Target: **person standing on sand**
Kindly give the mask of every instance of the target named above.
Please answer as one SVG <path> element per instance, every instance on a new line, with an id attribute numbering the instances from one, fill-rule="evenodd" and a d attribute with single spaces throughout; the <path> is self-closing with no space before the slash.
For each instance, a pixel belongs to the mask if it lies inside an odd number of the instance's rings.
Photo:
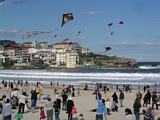
<path id="1" fill-rule="evenodd" d="M 67 106 L 67 110 L 68 116 L 68 120 L 72 120 L 72 108 L 74 107 L 74 103 L 71 97 L 71 96 L 68 97 Z"/>
<path id="2" fill-rule="evenodd" d="M 139 90 L 138 93 L 136 95 L 136 99 L 139 99 L 141 103 L 142 95 L 142 94 Z"/>
<path id="3" fill-rule="evenodd" d="M 62 96 L 62 111 L 66 111 L 67 101 L 68 96 L 65 89 L 63 89 L 61 94 Z"/>
<path id="4" fill-rule="evenodd" d="M 7 99 L 5 105 L 3 107 L 2 112 L 3 120 L 12 120 L 12 106 L 9 99 Z"/>
<path id="5" fill-rule="evenodd" d="M 99 96 L 97 91 L 96 97 L 98 104 L 96 112 L 96 120 L 107 120 L 107 108 L 105 106 L 105 100 L 104 99 L 100 100 L 99 97 Z"/>
<path id="6" fill-rule="evenodd" d="M 112 96 L 113 100 L 112 104 L 112 108 L 115 108 L 112 110 L 117 112 L 118 110 L 118 97 L 115 91 L 114 94 Z"/>
<path id="7" fill-rule="evenodd" d="M 123 106 L 124 94 L 122 90 L 120 90 L 119 99 L 120 103 L 120 107 L 124 107 Z"/>
<path id="8" fill-rule="evenodd" d="M 131 109 L 127 108 L 125 110 L 125 119 L 123 120 L 135 120 L 134 115 L 133 117 Z"/>
<path id="9" fill-rule="evenodd" d="M 47 120 L 53 120 L 53 110 L 54 102 L 52 102 L 50 97 L 48 97 L 47 100 L 48 100 L 45 106 L 47 111 Z"/>
<path id="10" fill-rule="evenodd" d="M 146 93 L 143 99 L 144 103 L 143 101 L 143 107 L 147 107 L 148 98 Z"/>
<path id="11" fill-rule="evenodd" d="M 23 94 L 21 95 L 19 95 L 19 109 L 23 114 L 24 112 L 25 104 L 26 100 L 26 96 Z"/>
<path id="12" fill-rule="evenodd" d="M 78 86 L 77 91 L 78 96 L 80 96 L 80 88 Z"/>
<path id="13" fill-rule="evenodd" d="M 136 120 L 140 120 L 140 111 L 141 105 L 140 100 L 136 98 L 136 99 L 133 105 L 134 112 Z"/>
<path id="14" fill-rule="evenodd" d="M 31 91 L 31 97 L 32 107 L 35 108 L 37 104 L 37 94 L 36 89 L 35 89 Z"/>
<path id="15" fill-rule="evenodd" d="M 156 92 L 153 92 L 152 99 L 152 107 L 153 109 L 155 104 L 156 106 L 157 111 L 158 109 L 158 104 L 157 106 L 158 98 Z"/>
<path id="16" fill-rule="evenodd" d="M 149 106 L 151 102 L 151 98 L 152 96 L 149 90 L 148 89 L 147 96 L 148 99 L 147 104 L 149 104 Z"/>
<path id="17" fill-rule="evenodd" d="M 72 97 L 75 97 L 75 89 L 73 85 L 72 88 Z"/>
<path id="18" fill-rule="evenodd" d="M 118 103 L 118 97 L 115 91 L 114 94 L 112 96 L 114 102 L 117 103 Z"/>
<path id="19" fill-rule="evenodd" d="M 40 120 L 45 120 L 46 116 L 44 111 L 44 107 L 40 107 Z"/>
<path id="20" fill-rule="evenodd" d="M 60 116 L 59 118 L 60 112 L 60 107 L 58 102 L 57 99 L 54 103 L 54 110 L 55 116 L 55 120 L 60 120 Z"/>

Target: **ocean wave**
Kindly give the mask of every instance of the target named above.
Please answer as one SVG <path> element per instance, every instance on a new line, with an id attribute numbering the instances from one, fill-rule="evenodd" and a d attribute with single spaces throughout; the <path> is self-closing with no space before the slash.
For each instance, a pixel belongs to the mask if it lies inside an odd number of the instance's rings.
<path id="1" fill-rule="evenodd" d="M 160 66 L 140 66 L 137 68 L 142 69 L 149 69 L 147 70 L 152 69 L 160 69 Z"/>
<path id="2" fill-rule="evenodd" d="M 93 81 L 104 83 L 112 83 L 117 84 L 123 83 L 142 84 L 147 83 L 145 84 L 151 83 L 149 84 L 160 83 L 160 73 L 123 73 L 115 72 L 117 73 L 112 72 L 104 73 L 78 73 L 72 72 L 74 73 L 68 72 L 52 72 L 44 70 L 0 70 L 0 79 L 3 80 L 3 79 L 8 80 L 30 80 L 34 81 L 42 79 L 44 81 L 49 83 L 50 80 L 57 81 L 59 81 L 63 83 L 69 83 L 67 82 L 74 84 L 72 83 L 76 84 L 93 83 Z"/>
<path id="3" fill-rule="evenodd" d="M 117 73 L 119 72 L 115 73 L 111 72 L 113 73 L 75 73 L 59 72 L 55 72 L 39 71 L 22 71 L 24 70 L 20 71 L 6 70 L 4 71 L 0 71 L 0 77 L 23 77 L 30 78 L 28 77 L 33 78 L 41 78 L 41 77 L 45 78 L 49 78 L 66 79 L 64 78 L 69 79 L 67 78 L 74 79 L 79 79 L 77 78 L 84 79 L 113 79 L 111 78 L 118 79 L 118 78 L 123 79 L 130 78 L 130 79 L 134 78 L 136 79 L 153 78 L 160 78 L 160 73 Z"/>

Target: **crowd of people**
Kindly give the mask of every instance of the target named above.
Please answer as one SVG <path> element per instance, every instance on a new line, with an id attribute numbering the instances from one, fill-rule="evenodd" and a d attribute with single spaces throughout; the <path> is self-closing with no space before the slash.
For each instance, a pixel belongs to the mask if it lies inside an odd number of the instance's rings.
<path id="1" fill-rule="evenodd" d="M 75 90 L 74 86 L 70 85 L 67 86 L 63 85 L 60 92 L 55 88 L 54 87 L 55 100 L 49 95 L 44 95 L 43 92 L 43 85 L 39 82 L 32 86 L 31 90 L 27 88 L 32 85 L 29 85 L 28 81 L 22 82 L 24 81 L 14 81 L 12 82 L 2 81 L 2 84 L 4 88 L 8 91 L 9 95 L 10 96 L 6 96 L 5 94 L 1 96 L 0 103 L 0 114 L 2 114 L 3 118 L 3 120 L 12 120 L 13 117 L 17 120 L 22 120 L 24 117 L 24 113 L 33 112 L 39 112 L 39 119 L 42 120 L 60 120 L 61 116 L 61 111 L 67 112 L 66 113 L 68 117 L 67 120 L 73 120 L 73 114 L 77 113 L 76 107 L 73 99 L 76 95 L 80 96 L 80 88 L 77 88 L 77 93 L 75 96 Z M 96 113 L 95 119 L 98 120 L 109 120 L 108 116 L 115 112 L 119 112 L 119 107 L 125 107 L 124 103 L 125 97 L 125 93 L 123 92 L 131 92 L 131 87 L 128 85 L 123 85 L 122 90 L 117 84 L 116 89 L 117 91 L 113 93 L 112 97 L 107 96 L 106 92 L 109 92 L 109 88 L 105 85 L 99 85 L 97 84 L 93 95 L 95 95 L 95 99 L 97 102 L 97 107 L 95 111 Z M 133 104 L 133 108 L 126 108 L 124 112 L 125 115 L 124 120 L 140 120 L 140 116 L 143 115 L 144 120 L 155 120 L 155 116 L 156 114 L 154 108 L 158 110 L 158 101 L 159 99 L 156 91 L 150 91 L 149 86 L 147 86 L 143 94 L 139 91 L 137 92 L 134 103 Z M 79 118 L 76 119 L 78 120 L 87 120 L 82 113 L 79 113 Z M 13 116 L 13 110 L 17 111 L 16 112 L 15 116 Z M 84 90 L 88 90 L 88 86 L 85 86 Z M 101 94 L 104 90 L 105 97 Z M 54 83 L 49 84 L 52 86 L 53 84 Z M 146 108 L 142 110 L 142 107 Z M 22 89 L 19 89 L 19 85 L 20 87 Z M 58 86 L 58 82 L 56 85 Z"/>
<path id="2" fill-rule="evenodd" d="M 150 92 L 150 88 L 147 84 L 147 86 L 144 86 L 145 89 L 144 94 L 144 98 L 140 91 L 136 94 L 136 98 L 133 104 L 133 111 L 134 115 L 133 116 L 131 108 L 126 108 L 125 111 L 125 116 L 124 120 L 140 120 L 140 116 L 143 115 L 143 120 L 155 120 L 155 115 L 159 113 L 155 113 L 154 109 L 158 110 L 159 102 L 158 104 L 159 99 L 156 91 Z M 119 93 L 119 98 L 115 91 L 112 96 L 112 100 L 110 103 L 110 98 L 106 98 L 106 100 L 101 98 L 101 95 L 98 89 L 97 92 L 97 96 L 96 98 L 98 102 L 97 112 L 96 116 L 96 120 L 107 120 L 107 115 L 110 115 L 110 112 L 118 112 L 118 106 L 123 107 L 123 102 L 125 98 L 124 93 L 123 91 L 126 91 L 127 92 L 124 86 L 123 85 L 123 90 L 120 89 L 119 90 L 118 86 L 117 84 L 116 89 Z M 141 103 L 142 101 L 142 97 L 143 99 L 143 107 L 146 108 L 141 111 L 142 106 Z M 152 104 L 151 106 L 147 108 L 147 105 L 150 105 L 151 103 L 152 100 Z M 130 89 L 129 91 L 131 92 Z M 101 99 L 101 103 L 100 101 Z M 160 119 L 159 117 L 158 119 Z"/>
<path id="3" fill-rule="evenodd" d="M 0 114 L 2 114 L 3 118 L 3 120 L 12 120 L 13 116 L 12 115 L 12 111 L 13 109 L 17 110 L 15 117 L 16 120 L 22 120 L 23 116 L 24 113 L 31 112 L 37 112 L 37 110 L 40 111 L 40 120 L 46 120 L 44 119 L 51 120 L 60 120 L 60 113 L 61 109 L 67 113 L 68 115 L 68 120 L 72 120 L 73 116 L 73 114 L 77 113 L 72 97 L 75 97 L 75 88 L 72 86 L 71 85 L 67 86 L 63 85 L 63 89 L 62 89 L 61 93 L 57 93 L 57 90 L 54 90 L 56 95 L 56 99 L 57 100 L 53 101 L 50 95 L 44 96 L 43 91 L 43 87 L 41 83 L 42 82 L 37 82 L 36 84 L 32 86 L 32 88 L 30 92 L 27 91 L 29 85 L 27 80 L 23 85 L 23 82 L 19 81 L 10 82 L 2 81 L 2 84 L 4 88 L 6 88 L 9 93 L 9 97 L 8 97 L 5 95 L 2 96 L 0 100 Z M 83 115 L 84 114 L 80 114 L 79 116 L 79 120 L 84 120 Z M 77 94 L 80 95 L 80 88 L 77 89 Z M 19 85 L 21 88 L 21 90 L 19 89 L 18 88 Z M 38 106 L 37 104 L 41 105 L 43 104 L 43 106 Z M 44 101 L 44 105 L 43 102 L 43 100 Z M 52 117 L 55 116 L 55 118 Z M 30 97 L 30 101 L 29 99 Z"/>

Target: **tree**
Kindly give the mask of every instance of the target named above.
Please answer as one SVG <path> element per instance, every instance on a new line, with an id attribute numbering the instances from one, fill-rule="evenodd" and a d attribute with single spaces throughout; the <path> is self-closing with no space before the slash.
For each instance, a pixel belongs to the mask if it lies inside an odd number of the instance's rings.
<path id="1" fill-rule="evenodd" d="M 15 62 L 14 60 L 7 60 L 4 62 L 2 62 L 2 67 L 3 65 L 4 69 L 8 69 L 12 68 Z"/>
<path id="2" fill-rule="evenodd" d="M 95 59 L 94 64 L 100 67 L 103 65 L 101 61 L 97 60 L 96 61 Z"/>
<path id="3" fill-rule="evenodd" d="M 33 61 L 31 62 L 31 66 L 35 67 L 33 68 L 37 68 L 41 69 L 45 68 L 46 65 L 44 64 L 43 60 L 39 59 L 40 60 Z"/>

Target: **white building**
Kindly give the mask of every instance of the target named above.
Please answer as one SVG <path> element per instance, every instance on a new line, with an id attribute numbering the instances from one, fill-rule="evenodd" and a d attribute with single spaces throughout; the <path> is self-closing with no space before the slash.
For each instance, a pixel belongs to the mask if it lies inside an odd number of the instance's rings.
<path id="1" fill-rule="evenodd" d="M 76 68 L 77 66 L 77 60 L 78 54 L 76 52 L 72 51 L 67 51 L 66 54 L 66 67 L 69 68 Z"/>
<path id="2" fill-rule="evenodd" d="M 65 66 L 66 62 L 66 53 L 64 52 L 60 52 L 56 53 L 56 65 L 59 66 Z"/>
<path id="3" fill-rule="evenodd" d="M 34 54 L 38 52 L 39 51 L 35 48 L 28 48 L 29 55 L 30 54 Z"/>

